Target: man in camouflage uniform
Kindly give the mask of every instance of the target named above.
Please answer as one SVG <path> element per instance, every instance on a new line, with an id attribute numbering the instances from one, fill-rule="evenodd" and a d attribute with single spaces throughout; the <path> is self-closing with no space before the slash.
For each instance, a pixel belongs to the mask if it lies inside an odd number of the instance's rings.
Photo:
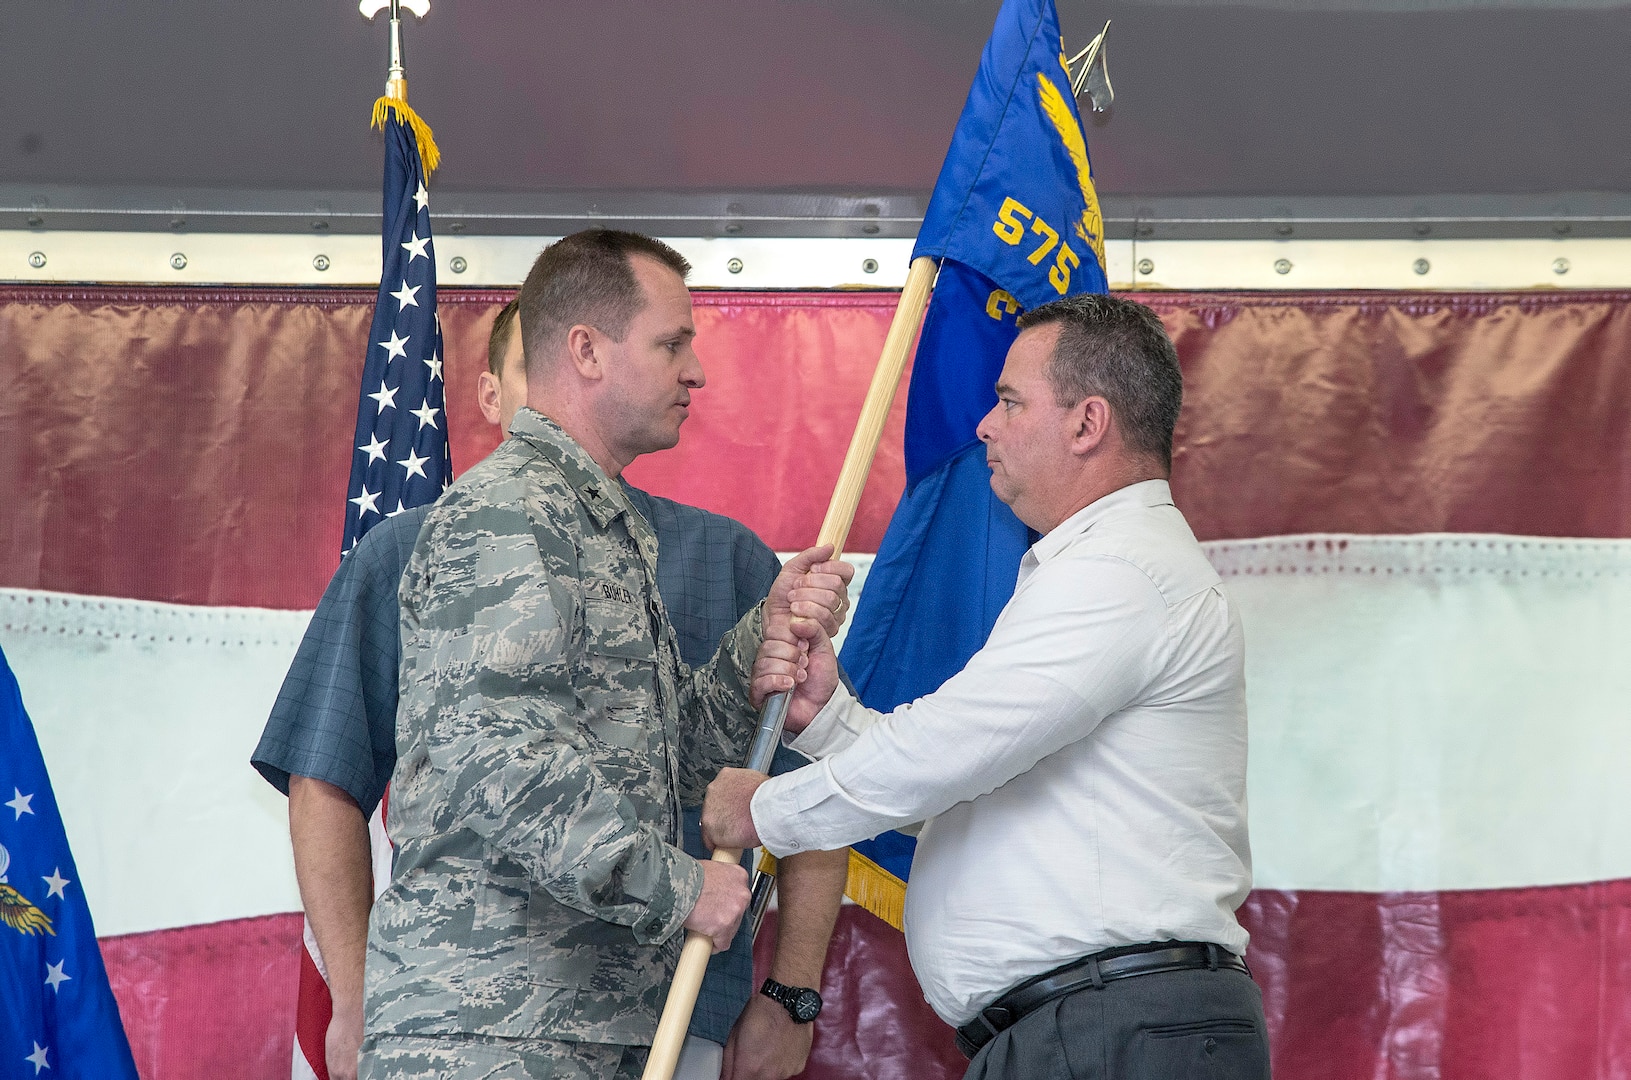
<path id="1" fill-rule="evenodd" d="M 656 540 L 615 479 L 629 460 L 676 443 L 692 388 L 702 386 L 683 259 L 665 245 L 633 234 L 594 230 L 562 240 L 539 257 L 521 291 L 521 326 L 527 354 L 528 400 L 499 449 L 464 475 L 428 515 L 403 580 L 401 700 L 391 830 L 398 847 L 393 883 L 374 906 L 369 943 L 363 1077 L 633 1077 L 642 1067 L 685 927 L 728 945 L 748 900 L 742 867 L 694 860 L 677 847 L 680 799 L 696 800 L 718 769 L 740 763 L 756 722 L 749 687 L 765 619 L 815 618 L 835 629 L 848 570 L 814 550 L 790 561 L 765 601 L 725 636 L 713 660 L 695 673 L 683 665 L 655 583 Z"/>

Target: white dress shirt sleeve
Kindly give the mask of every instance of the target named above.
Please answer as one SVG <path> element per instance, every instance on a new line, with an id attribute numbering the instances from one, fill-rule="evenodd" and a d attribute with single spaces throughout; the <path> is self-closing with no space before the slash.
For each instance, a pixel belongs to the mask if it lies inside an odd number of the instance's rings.
<path id="1" fill-rule="evenodd" d="M 834 849 L 935 816 L 958 803 L 990 793 L 1061 748 L 1089 735 L 1105 717 L 1123 708 L 1156 677 L 1171 650 L 1167 608 L 1159 590 L 1142 570 L 1112 555 L 1066 553 L 1043 562 L 1022 578 L 984 648 L 936 692 L 882 716 L 856 703 L 841 686 L 793 747 L 823 760 L 763 784 L 752 799 L 752 817 L 765 848 L 779 857 L 805 850 Z"/>

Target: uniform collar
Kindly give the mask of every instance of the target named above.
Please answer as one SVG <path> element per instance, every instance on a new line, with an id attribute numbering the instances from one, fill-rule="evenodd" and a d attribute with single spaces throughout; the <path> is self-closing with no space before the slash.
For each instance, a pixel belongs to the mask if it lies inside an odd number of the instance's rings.
<path id="1" fill-rule="evenodd" d="M 1101 497 L 1077 512 L 1036 541 L 1027 554 L 1039 563 L 1045 561 L 1062 550 L 1073 540 L 1089 533 L 1095 524 L 1123 510 L 1138 507 L 1155 507 L 1173 504 L 1168 480 L 1156 479 L 1131 484 Z"/>
<path id="2" fill-rule="evenodd" d="M 609 478 L 583 447 L 574 440 L 554 421 L 529 407 L 523 407 L 516 414 L 509 429 L 511 436 L 519 438 L 535 449 L 561 472 L 599 527 L 604 529 L 617 517 L 631 509 L 621 485 Z"/>

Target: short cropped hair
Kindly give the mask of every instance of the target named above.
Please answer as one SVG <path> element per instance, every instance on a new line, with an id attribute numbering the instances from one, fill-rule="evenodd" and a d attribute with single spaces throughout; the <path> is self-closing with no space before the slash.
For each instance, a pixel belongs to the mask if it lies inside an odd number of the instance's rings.
<path id="1" fill-rule="evenodd" d="M 1021 315 L 1017 325 L 1022 329 L 1059 323 L 1059 336 L 1046 370 L 1057 406 L 1072 407 L 1092 395 L 1106 399 L 1120 426 L 1127 449 L 1157 459 L 1164 471 L 1171 472 L 1173 434 L 1182 403 L 1182 375 L 1174 345 L 1157 315 L 1150 308 L 1134 301 L 1106 294 L 1082 294 L 1051 302 Z"/>
<path id="2" fill-rule="evenodd" d="M 623 230 L 592 228 L 568 236 L 547 247 L 536 259 L 523 284 L 518 299 L 529 376 L 535 369 L 535 356 L 543 356 L 572 325 L 587 324 L 621 342 L 633 317 L 640 311 L 645 299 L 630 260 L 637 255 L 648 257 L 672 269 L 683 279 L 690 273 L 690 263 L 674 249 L 654 238 Z"/>
<path id="3" fill-rule="evenodd" d="M 497 314 L 490 331 L 487 350 L 489 372 L 496 377 L 502 378 L 503 362 L 517 325 L 516 318 L 519 308 L 519 297 L 510 300 Z"/>

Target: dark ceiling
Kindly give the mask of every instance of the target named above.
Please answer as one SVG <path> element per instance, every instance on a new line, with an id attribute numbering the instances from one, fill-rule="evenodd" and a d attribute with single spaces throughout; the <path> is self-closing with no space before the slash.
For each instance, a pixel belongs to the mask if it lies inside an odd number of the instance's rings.
<path id="1" fill-rule="evenodd" d="M 405 27 L 411 101 L 434 127 L 445 160 L 436 185 L 444 193 L 543 199 L 553 193 L 816 193 L 919 197 L 931 186 L 997 6 L 995 0 L 687 0 L 435 0 L 428 20 Z M 1088 122 L 1101 193 L 1124 198 L 1544 196 L 1568 192 L 1631 193 L 1631 6 L 1455 3 L 1320 3 L 1317 8 L 1059 0 L 1066 40 L 1074 49 L 1113 18 L 1109 52 L 1117 99 L 1112 114 Z M 55 184 L 86 190 L 197 188 L 363 193 L 377 190 L 380 149 L 366 119 L 385 73 L 385 19 L 369 25 L 346 0 L 291 0 L 259 4 L 190 0 L 141 5 L 13 0 L 0 17 L 0 183 L 14 201 Z"/>

